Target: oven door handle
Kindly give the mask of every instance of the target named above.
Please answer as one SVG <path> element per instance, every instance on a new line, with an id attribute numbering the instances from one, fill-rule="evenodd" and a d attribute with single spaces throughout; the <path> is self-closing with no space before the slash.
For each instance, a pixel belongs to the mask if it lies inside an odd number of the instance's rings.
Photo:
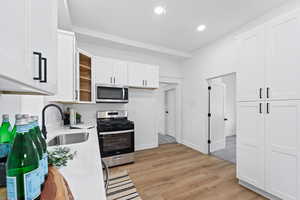
<path id="1" fill-rule="evenodd" d="M 102 164 L 105 170 L 106 177 L 105 188 L 106 194 L 108 190 L 109 180 L 109 170 L 107 164 L 106 165 L 105 160 L 104 162 L 102 158 Z"/>
<path id="2" fill-rule="evenodd" d="M 134 129 L 130 129 L 132 130 L 117 131 L 105 132 L 101 132 L 98 134 L 103 135 L 109 135 L 118 134 L 129 133 L 134 132 Z"/>

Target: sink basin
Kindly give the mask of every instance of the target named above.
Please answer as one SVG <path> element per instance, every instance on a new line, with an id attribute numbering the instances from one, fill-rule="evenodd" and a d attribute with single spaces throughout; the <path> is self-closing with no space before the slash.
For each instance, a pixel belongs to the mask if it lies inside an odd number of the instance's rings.
<path id="1" fill-rule="evenodd" d="M 81 143 L 87 141 L 89 137 L 89 133 L 83 132 L 84 133 L 80 133 L 66 134 L 58 135 L 48 142 L 48 146 L 56 146 L 72 144 Z"/>

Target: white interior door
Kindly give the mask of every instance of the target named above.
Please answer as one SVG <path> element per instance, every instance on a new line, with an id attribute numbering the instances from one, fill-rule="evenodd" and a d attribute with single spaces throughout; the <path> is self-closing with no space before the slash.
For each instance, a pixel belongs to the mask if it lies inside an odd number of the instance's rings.
<path id="1" fill-rule="evenodd" d="M 176 116 L 176 93 L 175 89 L 170 89 L 172 90 L 167 90 L 165 93 L 165 123 L 166 121 L 165 128 L 165 132 L 166 134 L 171 136 L 176 137 Z"/>
<path id="2" fill-rule="evenodd" d="M 211 146 L 210 151 L 212 152 L 226 148 L 225 147 L 225 124 L 224 120 L 225 116 L 224 111 L 224 106 L 225 98 L 224 100 L 225 90 L 225 85 L 221 83 L 214 83 L 210 86 L 212 87 L 211 92 L 210 99 L 211 119 L 210 124 L 210 128 L 211 138 L 210 136 L 211 142 Z"/>

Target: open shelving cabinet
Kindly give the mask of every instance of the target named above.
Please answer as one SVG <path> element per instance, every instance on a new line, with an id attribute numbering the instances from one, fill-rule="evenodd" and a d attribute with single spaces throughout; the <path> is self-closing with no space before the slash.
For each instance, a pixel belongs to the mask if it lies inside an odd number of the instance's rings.
<path id="1" fill-rule="evenodd" d="M 79 96 L 79 100 L 83 102 L 91 102 L 92 100 L 92 78 L 91 61 L 91 57 L 88 56 L 83 54 L 84 53 L 79 53 L 79 91 L 80 95 Z"/>

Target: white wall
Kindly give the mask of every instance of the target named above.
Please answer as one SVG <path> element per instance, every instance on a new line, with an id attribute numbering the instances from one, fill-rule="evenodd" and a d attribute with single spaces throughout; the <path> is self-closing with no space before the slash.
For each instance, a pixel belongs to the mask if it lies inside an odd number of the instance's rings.
<path id="1" fill-rule="evenodd" d="M 15 95 L 0 95 L 0 118 L 1 116 L 0 121 L 0 125 L 2 122 L 2 114 L 9 114 L 10 116 L 10 122 L 13 123 L 14 123 L 15 119 L 15 114 L 16 114 L 20 113 L 21 109 L 21 106 L 20 97 Z"/>
<path id="2" fill-rule="evenodd" d="M 183 63 L 183 73 L 184 77 L 183 88 L 183 141 L 185 144 L 202 152 L 207 153 L 207 123 L 208 104 L 207 79 L 234 72 L 236 72 L 238 67 L 236 64 L 237 56 L 237 43 L 235 39 L 236 34 L 254 27 L 255 26 L 266 22 L 276 16 L 299 7 L 299 1 L 297 0 L 271 11 L 264 16 L 242 27 L 234 33 L 228 35 L 222 38 L 217 41 L 206 46 L 193 53 L 193 58 L 188 60 Z"/>

